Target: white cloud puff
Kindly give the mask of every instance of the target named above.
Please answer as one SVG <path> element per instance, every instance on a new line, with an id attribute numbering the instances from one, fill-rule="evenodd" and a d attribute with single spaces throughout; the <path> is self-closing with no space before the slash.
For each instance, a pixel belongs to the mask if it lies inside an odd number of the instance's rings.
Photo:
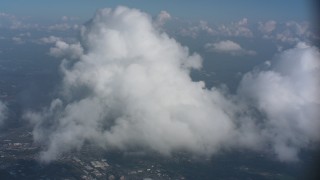
<path id="1" fill-rule="evenodd" d="M 246 18 L 244 18 L 238 21 L 239 22 L 234 22 L 229 25 L 222 25 L 218 27 L 218 30 L 219 34 L 226 36 L 244 37 L 253 37 L 253 34 L 251 30 L 249 29 L 248 24 L 248 19 Z"/>
<path id="2" fill-rule="evenodd" d="M 258 29 L 263 33 L 270 33 L 276 29 L 276 25 L 277 25 L 276 21 L 272 20 L 270 20 L 264 23 L 260 22 L 259 25 Z"/>
<path id="3" fill-rule="evenodd" d="M 124 7 L 119 7 L 115 9 L 105 9 L 99 10 L 91 21 L 81 28 L 81 38 L 80 43 L 73 44 L 57 41 L 53 55 L 66 56 L 73 60 L 66 59 L 61 65 L 64 78 L 61 97 L 52 101 L 51 105 L 40 112 L 29 112 L 24 115 L 34 126 L 33 134 L 35 141 L 43 144 L 44 148 L 41 154 L 41 159 L 47 162 L 55 159 L 62 153 L 75 149 L 80 149 L 84 143 L 89 142 L 105 149 L 110 149 L 114 148 L 124 150 L 141 149 L 168 155 L 176 151 L 185 151 L 198 155 L 211 155 L 224 148 L 243 147 L 258 149 L 271 148 L 281 160 L 293 160 L 297 157 L 299 149 L 309 146 L 311 142 L 315 141 L 319 131 L 315 111 L 319 105 L 317 101 L 312 100 L 315 87 L 320 84 L 314 79 L 319 71 L 318 50 L 308 46 L 304 47 L 300 46 L 295 49 L 287 51 L 279 57 L 279 65 L 268 71 L 252 72 L 245 75 L 237 95 L 228 94 L 216 88 L 210 90 L 206 88 L 204 83 L 192 81 L 189 73 L 191 69 L 201 69 L 201 57 L 197 54 L 190 54 L 188 50 L 166 34 L 156 29 L 150 16 L 138 10 Z M 257 118 L 252 111 L 255 107 L 265 119 Z M 297 68 L 291 71 L 284 70 L 286 65 Z M 308 82 L 296 81 L 296 77 Z M 289 62 L 290 57 L 296 58 Z M 237 45 L 232 48 L 237 50 Z"/>
<path id="4" fill-rule="evenodd" d="M 48 37 L 44 37 L 40 39 L 40 43 L 49 44 L 53 44 L 57 42 L 57 41 L 61 41 L 61 38 L 59 37 L 54 36 L 50 36 Z"/>
<path id="5" fill-rule="evenodd" d="M 165 11 L 161 11 L 158 15 L 155 21 L 155 25 L 157 26 L 161 26 L 160 27 L 164 25 L 167 21 L 171 19 L 171 15 L 167 12 Z"/>
<path id="6" fill-rule="evenodd" d="M 243 49 L 239 44 L 230 40 L 224 40 L 226 41 L 222 41 L 214 43 L 208 43 L 205 45 L 205 49 L 208 51 L 212 51 L 222 53 L 227 53 L 233 55 L 255 55 L 256 53 L 255 51 Z"/>
<path id="7" fill-rule="evenodd" d="M 49 54 L 55 57 L 63 57 L 68 56 L 73 59 L 76 59 L 82 56 L 83 54 L 83 49 L 80 44 L 81 43 L 69 44 L 55 37 L 48 37 L 50 38 L 42 39 L 44 42 L 51 43 L 55 42 L 55 47 L 50 48 L 50 52 Z"/>

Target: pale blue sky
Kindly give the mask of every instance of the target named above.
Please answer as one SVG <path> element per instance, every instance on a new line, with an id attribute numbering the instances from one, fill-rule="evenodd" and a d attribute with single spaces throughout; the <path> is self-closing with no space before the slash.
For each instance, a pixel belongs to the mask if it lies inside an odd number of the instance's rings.
<path id="1" fill-rule="evenodd" d="M 45 20 L 48 19 L 57 19 L 64 15 L 69 16 L 78 17 L 82 20 L 86 20 L 90 18 L 97 9 L 107 7 L 114 7 L 119 5 L 123 5 L 140 9 L 153 15 L 157 14 L 162 10 L 166 10 L 173 16 L 185 19 L 198 20 L 202 19 L 207 21 L 218 22 L 239 20 L 240 18 L 245 17 L 254 21 L 273 19 L 278 21 L 297 20 L 309 20 L 312 9 L 312 4 L 307 0 L 246 0 L 242 1 L 238 0 L 226 0 L 222 1 L 214 0 L 203 0 L 199 1 L 193 0 L 53 0 L 1 0 L 0 5 L 0 12 L 4 12 L 21 16 L 31 16 L 32 18 Z"/>

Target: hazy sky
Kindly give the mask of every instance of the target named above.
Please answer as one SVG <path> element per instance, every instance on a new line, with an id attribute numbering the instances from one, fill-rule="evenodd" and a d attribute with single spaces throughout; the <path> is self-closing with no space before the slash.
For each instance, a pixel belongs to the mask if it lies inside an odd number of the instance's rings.
<path id="1" fill-rule="evenodd" d="M 47 0 L 1 0 L 0 11 L 1 12 L 24 16 L 30 16 L 34 18 L 38 18 L 43 20 L 59 18 L 64 15 L 78 17 L 82 20 L 88 20 L 96 10 L 105 7 L 114 7 L 119 5 L 123 5 L 134 8 L 138 8 L 153 15 L 158 14 L 161 10 L 165 10 L 174 16 L 187 19 L 214 21 L 218 22 L 225 21 L 232 21 L 237 20 L 242 17 L 246 17 L 252 20 L 262 20 L 273 19 L 278 21 L 297 20 L 307 20 L 310 18 L 312 10 L 312 4 L 310 1 L 298 0 L 270 0 L 266 1 L 248 0 L 244 1 L 232 0 L 221 1 L 213 0 L 204 0 L 200 1 L 188 0 L 160 0 L 156 1 L 144 0 L 71 0 L 57 0 L 53 1 Z"/>

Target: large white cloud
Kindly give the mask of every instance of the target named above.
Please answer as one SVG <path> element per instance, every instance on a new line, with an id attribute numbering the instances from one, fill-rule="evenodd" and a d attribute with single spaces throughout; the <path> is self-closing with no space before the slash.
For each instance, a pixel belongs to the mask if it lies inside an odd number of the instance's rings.
<path id="1" fill-rule="evenodd" d="M 120 7 L 114 10 L 108 9 L 99 10 L 96 15 L 81 31 L 81 45 L 84 49 L 85 54 L 74 53 L 80 59 L 71 66 L 65 61 L 63 65 L 64 79 L 64 92 L 70 101 L 64 102 L 58 99 L 54 101 L 49 109 L 42 115 L 32 113 L 28 114 L 36 125 L 34 132 L 35 139 L 46 144 L 48 149 L 43 152 L 42 156 L 43 160 L 50 160 L 54 158 L 61 152 L 81 146 L 86 140 L 93 142 L 104 148 L 114 148 L 126 149 L 134 147 L 143 147 L 150 150 L 168 154 L 175 150 L 184 150 L 206 154 L 210 154 L 220 147 L 221 143 L 232 133 L 232 123 L 219 105 L 220 94 L 216 90 L 211 91 L 205 90 L 203 82 L 192 82 L 189 74 L 190 68 L 201 68 L 201 59 L 199 55 L 195 54 L 190 55 L 187 48 L 183 47 L 173 39 L 169 38 L 166 34 L 160 33 L 153 27 L 151 19 L 148 15 L 134 9 Z M 58 41 L 52 53 L 60 55 L 74 52 L 69 48 L 76 45 L 67 45 Z M 46 127 L 47 121 L 52 121 L 53 126 Z"/>
<path id="2" fill-rule="evenodd" d="M 233 41 L 229 40 L 224 40 L 226 41 L 221 41 L 214 43 L 208 43 L 205 45 L 205 49 L 208 51 L 212 51 L 222 53 L 227 53 L 233 55 L 255 55 L 256 53 L 255 51 L 251 50 L 247 50 L 243 48 L 237 43 Z"/>
<path id="3" fill-rule="evenodd" d="M 193 82 L 189 74 L 191 69 L 201 69 L 201 57 L 196 54 L 190 54 L 188 50 L 166 34 L 156 29 L 151 17 L 139 10 L 119 7 L 114 10 L 110 9 L 104 9 L 97 12 L 93 19 L 81 28 L 81 43 L 69 44 L 58 40 L 53 55 L 61 56 L 65 55 L 72 58 L 63 60 L 61 67 L 64 76 L 61 97 L 52 101 L 51 105 L 39 113 L 29 112 L 25 115 L 34 125 L 33 138 L 44 145 L 44 149 L 41 154 L 41 160 L 46 161 L 53 160 L 62 153 L 75 149 L 80 149 L 86 141 L 106 149 L 114 148 L 122 150 L 142 149 L 148 151 L 154 151 L 167 155 L 175 151 L 185 151 L 199 155 L 210 155 L 224 148 L 243 147 L 257 149 L 269 147 L 283 160 L 294 160 L 299 149 L 306 147 L 312 142 L 317 140 L 318 122 L 315 118 L 317 114 L 313 114 L 319 103 L 310 99 L 314 98 L 308 95 L 313 88 L 319 87 L 317 83 L 309 80 L 302 89 L 294 80 L 299 77 L 305 79 L 314 78 L 319 71 L 318 66 L 318 50 L 307 46 L 289 50 L 279 57 L 280 65 L 269 71 L 261 72 L 254 72 L 247 74 L 241 83 L 238 95 L 230 95 L 216 88 L 208 90 L 203 82 Z M 284 70 L 286 65 L 299 68 L 304 67 L 309 70 L 296 70 L 291 73 Z M 251 114 L 253 107 L 266 117 L 262 120 Z M 293 56 L 297 59 L 288 63 L 287 57 Z M 296 66 L 295 64 L 303 61 L 304 66 Z M 273 95 L 281 95 L 281 98 L 273 98 Z M 291 112 L 298 116 L 291 118 Z M 289 101 L 294 103 L 292 107 Z"/>
<path id="4" fill-rule="evenodd" d="M 251 72 L 245 75 L 241 83 L 239 90 L 239 95 L 251 104 L 250 106 L 257 108 L 266 118 L 261 134 L 270 141 L 273 145 L 272 147 L 279 158 L 283 160 L 292 160 L 296 159 L 300 148 L 312 145 L 315 141 L 319 141 L 320 135 L 320 123 L 319 118 L 320 100 L 318 91 L 320 87 L 320 53 L 316 48 L 300 43 L 297 47 L 284 52 L 278 57 L 279 61 L 272 70 L 259 72 Z"/>

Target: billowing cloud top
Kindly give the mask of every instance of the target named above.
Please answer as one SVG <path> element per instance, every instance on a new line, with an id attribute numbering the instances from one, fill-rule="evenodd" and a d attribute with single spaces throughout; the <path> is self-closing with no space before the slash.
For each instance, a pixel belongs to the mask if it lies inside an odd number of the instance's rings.
<path id="1" fill-rule="evenodd" d="M 320 135 L 320 123 L 319 119 L 320 115 L 318 110 L 320 107 L 319 95 L 317 91 L 320 87 L 320 52 L 315 48 L 301 43 L 295 48 L 285 51 L 278 57 L 279 61 L 271 71 L 251 72 L 245 75 L 241 83 L 239 90 L 239 95 L 252 106 L 258 109 L 266 118 L 265 126 L 260 133 L 271 139 L 275 153 L 281 160 L 290 160 L 297 159 L 297 155 L 300 148 L 311 146 L 314 141 L 319 141 Z"/>
<path id="2" fill-rule="evenodd" d="M 53 100 L 50 106 L 39 113 L 29 112 L 25 115 L 35 126 L 33 134 L 36 141 L 44 144 L 44 149 L 40 156 L 43 161 L 49 161 L 55 159 L 61 153 L 74 149 L 80 149 L 85 142 L 89 142 L 106 149 L 115 148 L 123 150 L 140 149 L 161 153 L 167 155 L 173 152 L 182 150 L 198 155 L 211 155 L 223 148 L 238 147 L 244 147 L 257 149 L 271 148 L 281 160 L 295 160 L 300 148 L 308 147 L 310 143 L 317 141 L 318 124 L 314 110 L 319 106 L 319 102 L 311 101 L 307 94 L 314 93 L 312 89 L 320 84 L 315 84 L 314 80 L 304 84 L 297 84 L 296 78 L 318 77 L 319 71 L 319 53 L 317 49 L 307 46 L 289 50 L 279 57 L 280 65 L 271 70 L 263 72 L 253 72 L 245 75 L 239 90 L 239 95 L 230 95 L 216 88 L 208 90 L 203 82 L 193 82 L 189 74 L 191 69 L 201 69 L 201 57 L 196 54 L 190 54 L 187 48 L 182 46 L 166 34 L 158 31 L 150 16 L 138 10 L 124 7 L 119 7 L 115 9 L 101 9 L 86 25 L 81 28 L 81 39 L 79 43 L 69 44 L 59 40 L 51 51 L 53 55 L 66 57 L 61 66 L 64 78 L 61 98 Z M 251 113 L 251 108 L 256 108 L 266 118 L 261 120 Z M 285 72 L 285 65 L 298 68 L 305 67 L 302 71 Z M 292 56 L 297 58 L 292 62 L 286 62 Z M 303 62 L 304 66 L 295 65 Z"/>

